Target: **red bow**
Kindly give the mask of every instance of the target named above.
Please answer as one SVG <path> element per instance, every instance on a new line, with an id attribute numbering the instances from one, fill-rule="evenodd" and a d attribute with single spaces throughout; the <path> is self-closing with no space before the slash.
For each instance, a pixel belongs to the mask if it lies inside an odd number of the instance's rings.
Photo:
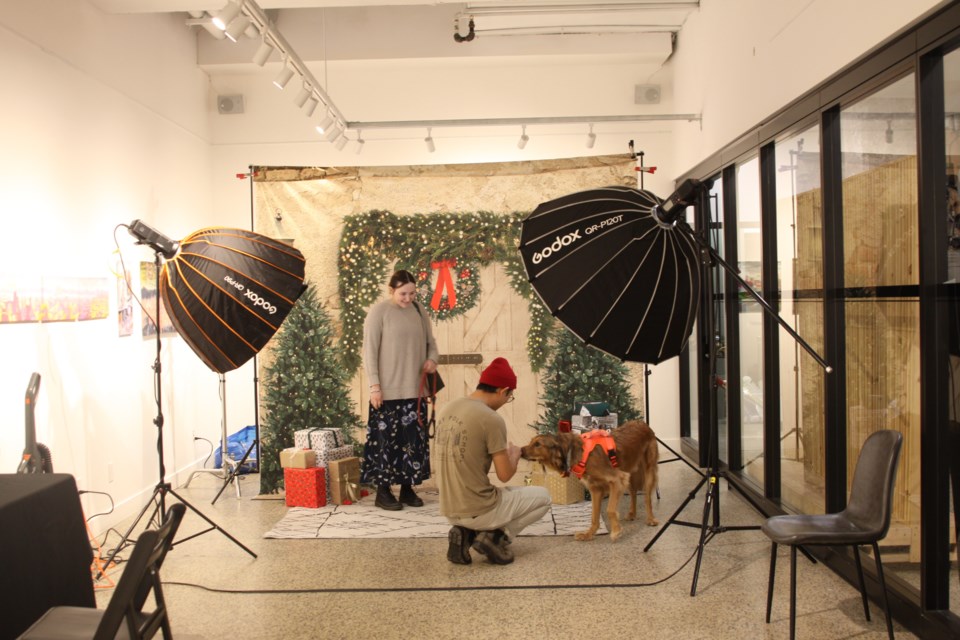
<path id="1" fill-rule="evenodd" d="M 447 290 L 449 308 L 453 309 L 456 305 L 456 291 L 450 269 L 456 267 L 456 259 L 448 259 L 431 263 L 431 268 L 438 271 L 436 287 L 434 294 L 431 301 L 431 305 L 434 310 L 439 310 L 444 291 Z"/>

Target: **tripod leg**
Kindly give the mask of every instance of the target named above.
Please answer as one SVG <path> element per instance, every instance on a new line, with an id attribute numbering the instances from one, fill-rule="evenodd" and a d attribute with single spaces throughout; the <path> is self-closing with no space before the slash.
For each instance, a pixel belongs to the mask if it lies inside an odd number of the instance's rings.
<path id="1" fill-rule="evenodd" d="M 211 503 L 211 504 L 215 504 L 226 487 L 230 482 L 234 481 L 239 474 L 242 467 L 250 455 L 252 451 L 257 445 L 258 440 L 254 439 L 242 458 L 235 466 L 231 474 L 225 479 L 223 484 Z M 237 479 L 237 489 L 238 499 L 240 496 L 239 481 Z"/>
<path id="2" fill-rule="evenodd" d="M 255 558 L 258 556 L 255 553 L 215 523 L 208 517 L 187 501 L 181 496 L 171 489 L 168 491 L 187 507 L 207 522 L 212 528 L 217 530 L 250 555 Z M 184 538 L 177 543 L 182 542 L 207 532 L 211 529 L 207 530 Z"/>
<path id="3" fill-rule="evenodd" d="M 707 476 L 703 476 L 702 478 L 677 509 L 664 524 L 658 532 L 644 548 L 643 551 L 647 552 L 671 524 L 675 523 L 682 524 L 676 519 L 679 515 L 694 498 L 699 490 L 707 480 Z"/>
<path id="4" fill-rule="evenodd" d="M 156 520 L 159 527 L 163 513 L 158 516 L 162 503 L 161 496 L 164 489 L 163 485 L 157 485 L 154 490 L 151 496 L 112 551 L 103 564 L 103 568 L 94 577 L 95 581 L 99 579 L 103 576 L 103 571 L 110 566 L 117 554 L 126 546 L 130 543 L 130 537 L 133 531 L 137 526 L 149 508 L 153 505 L 153 511 L 148 520 L 148 525 Z"/>
<path id="5" fill-rule="evenodd" d="M 712 507 L 716 498 L 715 494 L 719 486 L 716 475 L 709 475 L 709 486 L 704 505 L 702 526 L 694 572 L 691 588 L 691 596 L 696 596 L 697 585 L 704 547 L 710 538 L 709 534 L 712 530 L 709 521 L 713 511 Z"/>

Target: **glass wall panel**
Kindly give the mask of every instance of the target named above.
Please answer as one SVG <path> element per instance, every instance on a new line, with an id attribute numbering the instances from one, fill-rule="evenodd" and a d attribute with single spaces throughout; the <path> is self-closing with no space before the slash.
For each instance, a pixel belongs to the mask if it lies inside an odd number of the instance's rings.
<path id="1" fill-rule="evenodd" d="M 859 452 L 867 436 L 880 429 L 896 429 L 905 435 L 893 502 L 893 519 L 888 536 L 882 543 L 885 564 L 902 577 L 910 575 L 920 559 L 920 371 L 918 279 L 918 195 L 915 79 L 912 73 L 841 111 L 841 131 L 845 300 L 845 332 L 848 489 Z"/>
<path id="2" fill-rule="evenodd" d="M 948 192 L 948 209 L 947 232 L 948 236 L 947 277 L 950 284 L 950 341 L 945 353 L 949 361 L 947 370 L 950 376 L 950 389 L 948 410 L 951 448 L 951 490 L 950 539 L 956 542 L 960 512 L 960 456 L 957 452 L 960 447 L 960 198 L 958 194 L 958 173 L 960 169 L 960 51 L 954 51 L 944 56 L 945 100 L 945 143 Z M 951 576 L 949 581 L 950 609 L 955 612 L 960 612 L 960 590 L 958 586 L 958 565 L 955 546 L 951 555 Z"/>
<path id="3" fill-rule="evenodd" d="M 723 303 L 725 290 L 725 274 L 719 266 L 711 270 L 713 294 L 714 298 L 713 309 L 714 330 L 713 337 L 716 341 L 717 355 L 713 380 L 725 380 L 727 375 L 727 362 L 724 346 L 726 342 L 726 317 L 724 313 Z M 720 256 L 725 256 L 724 239 L 724 224 L 725 214 L 723 204 L 724 194 L 723 181 L 719 178 L 714 181 L 709 193 L 710 213 L 709 240 L 710 246 L 714 248 Z M 716 389 L 717 435 L 718 457 L 721 462 L 727 462 L 729 441 L 728 434 L 728 400 L 726 386 L 720 383 Z"/>
<path id="4" fill-rule="evenodd" d="M 687 400 L 690 411 L 690 432 L 688 436 L 694 443 L 699 443 L 699 409 L 700 351 L 698 336 L 699 336 L 699 321 L 694 321 L 686 352 L 688 360 L 690 376 L 690 382 L 687 389 Z M 686 209 L 685 219 L 691 228 L 696 228 L 695 217 L 695 210 L 692 206 Z"/>
<path id="5" fill-rule="evenodd" d="M 739 400 L 741 413 L 741 448 L 746 476 L 755 479 L 762 487 L 764 454 L 763 443 L 763 382 L 764 378 L 763 345 L 763 328 L 764 312 L 760 304 L 743 291 L 739 292 L 739 355 L 741 391 Z M 762 294 L 762 250 L 759 160 L 754 158 L 737 166 L 736 175 L 737 222 L 737 258 L 741 277 L 758 292 Z"/>
<path id="6" fill-rule="evenodd" d="M 778 282 L 780 294 L 780 314 L 813 349 L 822 355 L 824 350 L 823 315 L 823 232 L 820 163 L 820 127 L 815 125 L 775 145 Z M 779 328 L 781 421 L 780 425 L 781 497 L 784 504 L 801 513 L 823 513 L 825 503 L 824 406 L 824 373 L 821 367 L 784 329 Z"/>

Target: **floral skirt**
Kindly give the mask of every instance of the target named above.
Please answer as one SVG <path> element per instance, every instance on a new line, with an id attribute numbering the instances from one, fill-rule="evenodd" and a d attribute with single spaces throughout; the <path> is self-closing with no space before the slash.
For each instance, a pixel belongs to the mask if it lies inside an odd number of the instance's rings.
<path id="1" fill-rule="evenodd" d="M 418 399 L 385 400 L 379 409 L 370 406 L 368 423 L 361 470 L 361 482 L 377 486 L 396 484 L 418 485 L 430 476 L 429 448 L 427 431 L 420 423 L 427 424 L 427 403 L 421 400 L 419 410 L 420 420 L 418 420 Z"/>

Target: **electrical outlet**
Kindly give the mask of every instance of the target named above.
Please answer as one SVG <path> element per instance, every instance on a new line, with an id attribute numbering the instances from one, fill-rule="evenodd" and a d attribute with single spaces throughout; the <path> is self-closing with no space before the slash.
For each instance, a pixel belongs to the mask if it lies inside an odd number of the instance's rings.
<path id="1" fill-rule="evenodd" d="M 113 483 L 114 479 L 113 466 L 113 462 L 107 462 L 107 475 L 108 483 Z"/>

